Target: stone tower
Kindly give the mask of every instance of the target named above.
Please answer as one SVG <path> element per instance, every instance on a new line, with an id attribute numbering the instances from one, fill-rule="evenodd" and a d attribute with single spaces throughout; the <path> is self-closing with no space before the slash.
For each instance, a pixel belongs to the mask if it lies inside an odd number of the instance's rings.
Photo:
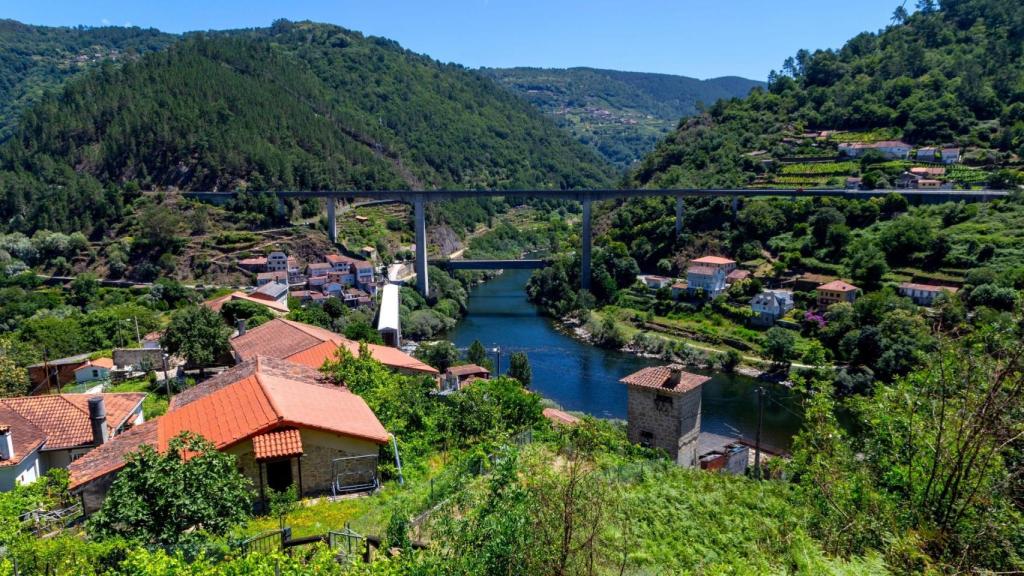
<path id="1" fill-rule="evenodd" d="M 628 438 L 632 442 L 651 447 L 664 449 L 679 465 L 689 467 L 698 465 L 697 442 L 701 425 L 701 391 L 703 385 L 710 377 L 685 372 L 682 366 L 674 364 L 645 368 L 622 379 L 628 390 Z"/>

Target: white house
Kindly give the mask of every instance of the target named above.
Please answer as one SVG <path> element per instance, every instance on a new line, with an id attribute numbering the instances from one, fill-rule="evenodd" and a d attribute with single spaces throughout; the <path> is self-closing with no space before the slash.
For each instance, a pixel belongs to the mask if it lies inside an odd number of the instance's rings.
<path id="1" fill-rule="evenodd" d="M 794 305 L 792 292 L 787 290 L 766 290 L 755 296 L 751 301 L 751 309 L 757 315 L 751 319 L 751 323 L 760 326 L 770 326 L 792 309 Z"/>
<path id="2" fill-rule="evenodd" d="M 916 304 L 923 306 L 931 306 L 934 302 L 938 295 L 944 292 L 951 295 L 957 293 L 957 288 L 951 287 L 930 285 L 907 282 L 899 284 L 898 291 L 901 296 L 908 297 Z"/>
<path id="3" fill-rule="evenodd" d="M 705 256 L 690 261 L 687 271 L 687 290 L 691 295 L 702 289 L 710 298 L 716 297 L 727 289 L 726 278 L 730 272 L 736 268 L 736 261 L 727 258 L 716 256 Z"/>
<path id="4" fill-rule="evenodd" d="M 648 289 L 657 290 L 669 286 L 673 282 L 672 278 L 656 275 L 640 275 L 637 279 L 645 284 Z"/>
<path id="5" fill-rule="evenodd" d="M 949 147 L 940 149 L 941 162 L 945 164 L 952 164 L 960 162 L 961 158 L 960 148 L 956 147 Z"/>
<path id="6" fill-rule="evenodd" d="M 113 359 L 104 357 L 89 361 L 85 364 L 74 371 L 75 377 L 77 383 L 82 384 L 90 382 L 110 380 L 110 373 L 114 366 Z"/>
<path id="7" fill-rule="evenodd" d="M 916 150 L 916 160 L 924 162 L 936 162 L 939 151 L 936 147 L 924 147 Z"/>

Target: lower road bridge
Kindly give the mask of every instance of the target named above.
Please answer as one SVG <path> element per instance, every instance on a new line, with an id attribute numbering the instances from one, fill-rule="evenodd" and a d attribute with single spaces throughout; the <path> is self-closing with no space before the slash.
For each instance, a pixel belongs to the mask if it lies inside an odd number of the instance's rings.
<path id="1" fill-rule="evenodd" d="M 737 213 L 742 197 L 780 197 L 794 200 L 805 197 L 836 197 L 860 200 L 896 194 L 904 196 L 912 204 L 954 201 L 976 202 L 993 200 L 1009 196 L 1013 192 L 1004 190 L 879 189 L 873 190 L 817 189 L 585 189 L 563 190 L 526 189 L 506 190 L 438 190 L 422 191 L 402 190 L 246 191 L 250 194 L 273 194 L 281 198 L 326 198 L 328 235 L 332 242 L 337 242 L 337 202 L 341 200 L 380 201 L 393 201 L 411 204 L 414 212 L 416 256 L 415 265 L 418 292 L 429 297 L 429 292 L 425 206 L 428 202 L 487 197 L 557 199 L 578 201 L 582 204 L 581 257 L 581 288 L 589 289 L 591 284 L 592 218 L 592 202 L 637 197 L 675 197 L 675 230 L 677 235 L 681 234 L 685 206 L 683 200 L 689 197 L 725 197 L 731 199 L 733 212 Z M 232 198 L 240 192 L 196 192 L 183 193 L 185 197 L 206 201 L 219 202 Z M 511 268 L 511 266 L 494 266 L 494 268 Z"/>
<path id="2" fill-rule="evenodd" d="M 523 259 L 517 260 L 513 259 L 503 260 L 469 260 L 455 259 L 453 260 L 429 260 L 429 264 L 445 270 L 488 270 L 511 269 L 540 269 L 551 265 L 551 261 L 543 259 Z"/>

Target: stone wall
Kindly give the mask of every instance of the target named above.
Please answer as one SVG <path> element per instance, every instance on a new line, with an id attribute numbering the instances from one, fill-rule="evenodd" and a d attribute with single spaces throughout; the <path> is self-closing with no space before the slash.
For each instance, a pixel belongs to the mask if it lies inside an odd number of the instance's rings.
<path id="1" fill-rule="evenodd" d="M 142 371 L 151 370 L 161 370 L 163 365 L 163 351 L 158 348 L 119 348 L 113 350 L 112 358 L 116 367 L 121 368 L 128 366 L 132 366 L 134 370 Z"/>
<path id="2" fill-rule="evenodd" d="M 652 446 L 666 451 L 673 460 L 684 466 L 694 466 L 697 462 L 697 441 L 700 429 L 701 391 L 700 387 L 682 395 L 663 394 L 655 390 L 628 386 L 628 423 L 627 434 L 630 441 L 634 443 L 643 443 L 645 433 L 653 434 Z"/>

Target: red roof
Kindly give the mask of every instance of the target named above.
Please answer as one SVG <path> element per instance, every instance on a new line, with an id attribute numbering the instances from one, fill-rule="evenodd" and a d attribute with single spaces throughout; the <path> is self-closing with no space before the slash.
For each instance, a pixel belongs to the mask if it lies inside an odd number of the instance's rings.
<path id="1" fill-rule="evenodd" d="M 544 417 L 551 421 L 553 424 L 560 425 L 575 425 L 580 421 L 579 418 L 561 410 L 553 408 L 544 408 L 542 412 Z"/>
<path id="2" fill-rule="evenodd" d="M 716 265 L 720 265 L 735 264 L 735 261 L 724 257 L 716 256 L 706 256 L 699 258 L 690 260 L 691 263 L 704 264 Z"/>
<path id="3" fill-rule="evenodd" d="M 287 429 L 267 433 L 253 437 L 254 456 L 257 461 L 268 460 L 298 456 L 303 454 L 303 449 L 300 431 L 296 429 Z"/>
<path id="4" fill-rule="evenodd" d="M 632 386 L 659 390 L 669 393 L 682 394 L 701 386 L 710 379 L 710 377 L 691 373 L 684 371 L 682 366 L 674 364 L 665 366 L 656 366 L 644 368 L 621 379 L 620 382 Z M 673 381 L 673 375 L 678 375 L 678 380 Z"/>
<path id="5" fill-rule="evenodd" d="M 80 394 L 62 394 L 16 397 L 0 399 L 0 404 L 14 412 L 37 428 L 45 437 L 45 450 L 64 449 L 92 445 L 93 439 L 87 404 L 89 399 L 95 396 L 103 396 L 107 415 L 107 424 L 111 433 L 122 425 L 142 402 L 146 395 L 142 393 L 126 393 Z"/>
<path id="6" fill-rule="evenodd" d="M 42 446 L 46 438 L 42 430 L 14 411 L 0 403 L 0 429 L 5 428 L 11 435 L 14 453 L 10 459 L 0 459 L 0 467 L 13 466 L 18 464 L 27 456 Z"/>
<path id="7" fill-rule="evenodd" d="M 464 365 L 448 367 L 447 372 L 455 376 L 460 377 L 472 375 L 485 374 L 489 375 L 490 371 L 486 368 L 475 364 L 468 364 Z"/>
<path id="8" fill-rule="evenodd" d="M 354 355 L 358 355 L 360 344 L 328 330 L 307 324 L 283 319 L 275 319 L 248 331 L 243 335 L 232 339 L 231 346 L 240 359 L 244 360 L 260 355 L 284 359 L 314 368 L 319 368 L 328 360 L 334 360 L 338 349 L 344 347 Z M 409 355 L 395 348 L 373 344 L 369 344 L 368 348 L 372 357 L 383 364 L 393 368 L 432 374 L 439 373 L 436 369 Z"/>
<path id="9" fill-rule="evenodd" d="M 819 286 L 818 286 L 816 290 L 826 291 L 849 292 L 858 290 L 860 288 L 841 280 L 835 280 Z"/>
<path id="10" fill-rule="evenodd" d="M 746 270 L 738 269 L 733 269 L 726 277 L 727 280 L 742 280 L 747 278 L 751 275 L 750 271 Z"/>
<path id="11" fill-rule="evenodd" d="M 281 429 L 306 428 L 368 440 L 380 444 L 386 443 L 389 435 L 363 399 L 341 386 L 335 386 L 322 381 L 316 370 L 273 358 L 257 357 L 230 369 L 190 389 L 173 399 L 169 411 L 156 420 L 156 430 L 141 441 L 137 435 L 123 440 L 121 435 L 72 463 L 70 488 L 75 488 L 122 467 L 125 455 L 146 443 L 161 451 L 167 450 L 170 440 L 185 430 L 200 434 L 221 450 L 248 439 Z"/>
<path id="12" fill-rule="evenodd" d="M 90 361 L 84 365 L 76 369 L 76 371 L 85 368 L 92 367 L 96 367 L 109 369 L 113 369 L 114 365 L 112 358 L 101 357 Z"/>

